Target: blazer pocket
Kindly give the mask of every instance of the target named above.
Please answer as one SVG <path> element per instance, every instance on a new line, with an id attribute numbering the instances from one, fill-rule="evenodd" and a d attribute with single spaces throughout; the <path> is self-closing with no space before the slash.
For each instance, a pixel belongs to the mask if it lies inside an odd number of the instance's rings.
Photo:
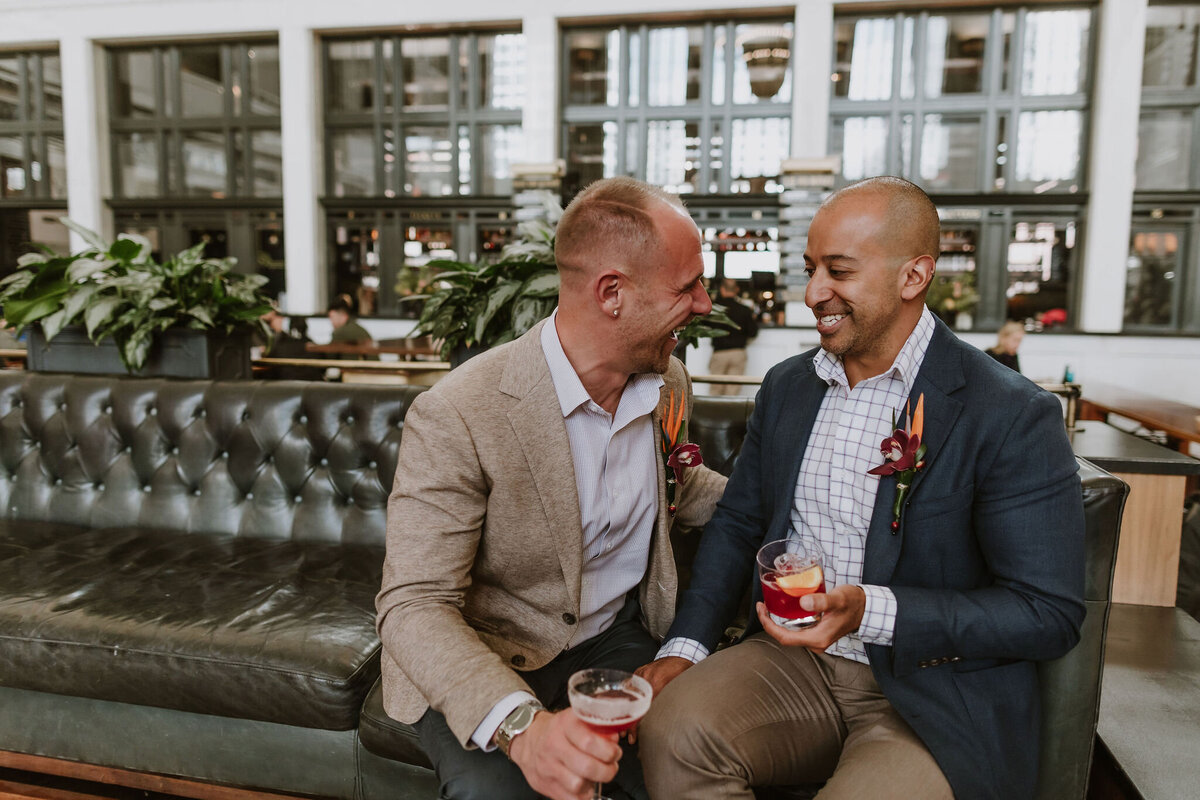
<path id="1" fill-rule="evenodd" d="M 960 511 L 965 508 L 969 508 L 973 501 L 974 495 L 974 487 L 973 483 L 947 494 L 931 496 L 924 492 L 916 492 L 912 495 L 906 508 L 905 517 L 907 523 L 911 523 L 926 520 Z"/>

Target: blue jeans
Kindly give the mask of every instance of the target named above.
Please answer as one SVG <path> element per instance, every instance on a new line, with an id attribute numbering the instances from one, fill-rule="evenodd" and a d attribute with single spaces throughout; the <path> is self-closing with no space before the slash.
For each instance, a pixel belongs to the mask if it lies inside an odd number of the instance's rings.
<path id="1" fill-rule="evenodd" d="M 477 749 L 464 749 L 449 728 L 442 714 L 430 708 L 416 724 L 422 746 L 432 762 L 440 784 L 440 797 L 447 800 L 535 800 L 539 797 L 529 786 L 519 768 L 497 749 L 487 753 Z M 654 659 L 659 645 L 641 625 L 638 600 L 632 597 L 609 628 L 591 639 L 561 654 L 545 666 L 522 675 L 540 701 L 552 711 L 568 707 L 567 682 L 571 674 L 581 669 L 605 667 L 632 671 Z M 623 797 L 639 800 L 647 798 L 635 747 L 622 740 L 623 751 L 618 774 L 607 792 L 618 800 Z"/>

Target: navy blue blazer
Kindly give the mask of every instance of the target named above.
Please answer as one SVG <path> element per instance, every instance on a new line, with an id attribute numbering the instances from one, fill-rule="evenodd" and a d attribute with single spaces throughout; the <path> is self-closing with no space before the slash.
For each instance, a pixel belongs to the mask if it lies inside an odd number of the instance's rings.
<path id="1" fill-rule="evenodd" d="M 890 531 L 896 477 L 882 477 L 866 542 L 863 583 L 891 587 L 897 599 L 898 613 L 892 646 L 866 645 L 872 670 L 886 697 L 925 742 L 960 799 L 1033 797 L 1038 764 L 1040 711 L 1035 661 L 1058 658 L 1075 646 L 1084 614 L 1084 515 L 1076 465 L 1057 398 L 958 338 L 939 321 L 911 394 L 912 404 L 924 393 L 926 460 L 903 506 L 899 531 Z M 765 376 L 729 486 L 703 536 L 691 579 L 668 637 L 691 637 L 713 650 L 750 583 L 756 600 L 762 595 L 753 576 L 754 555 L 763 542 L 786 536 L 800 466 L 827 384 L 814 374 L 814 350 L 781 362 Z M 753 617 L 747 635 L 760 627 Z"/>

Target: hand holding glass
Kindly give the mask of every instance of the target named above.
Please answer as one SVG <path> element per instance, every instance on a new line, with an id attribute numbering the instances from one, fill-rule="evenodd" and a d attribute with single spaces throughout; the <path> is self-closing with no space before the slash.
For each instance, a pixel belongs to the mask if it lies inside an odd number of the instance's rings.
<path id="1" fill-rule="evenodd" d="M 596 732 L 602 734 L 621 733 L 633 727 L 648 712 L 652 696 L 652 689 L 649 683 L 640 677 L 624 671 L 608 669 L 588 669 L 574 673 L 568 681 L 568 694 L 572 710 L 581 720 Z M 601 795 L 601 785 L 596 783 L 594 790 L 593 800 L 608 800 Z"/>
<path id="2" fill-rule="evenodd" d="M 757 556 L 757 564 L 764 602 L 773 621 L 785 628 L 795 630 L 811 626 L 820 620 L 820 614 L 800 607 L 800 598 L 806 595 L 826 592 L 823 568 L 823 554 L 819 546 L 792 537 L 769 542 L 760 549 Z"/>

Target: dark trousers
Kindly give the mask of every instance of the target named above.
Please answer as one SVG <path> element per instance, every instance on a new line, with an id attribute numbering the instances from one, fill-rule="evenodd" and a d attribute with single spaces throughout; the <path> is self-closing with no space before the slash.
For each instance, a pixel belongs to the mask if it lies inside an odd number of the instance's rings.
<path id="1" fill-rule="evenodd" d="M 440 784 L 440 797 L 449 800 L 533 800 L 539 796 L 528 786 L 520 769 L 498 750 L 486 753 L 478 749 L 464 750 L 446 723 L 444 715 L 430 708 L 415 725 L 422 746 L 432 762 Z M 632 671 L 654 659 L 659 645 L 641 625 L 637 598 L 632 596 L 607 631 L 561 654 L 545 666 L 522 675 L 540 701 L 551 711 L 569 706 L 567 683 L 570 675 L 581 669 L 605 667 Z M 641 800 L 647 797 L 635 748 L 622 739 L 623 752 L 617 776 L 613 784 L 634 800 Z M 607 793 L 618 798 L 623 795 L 611 788 Z"/>

